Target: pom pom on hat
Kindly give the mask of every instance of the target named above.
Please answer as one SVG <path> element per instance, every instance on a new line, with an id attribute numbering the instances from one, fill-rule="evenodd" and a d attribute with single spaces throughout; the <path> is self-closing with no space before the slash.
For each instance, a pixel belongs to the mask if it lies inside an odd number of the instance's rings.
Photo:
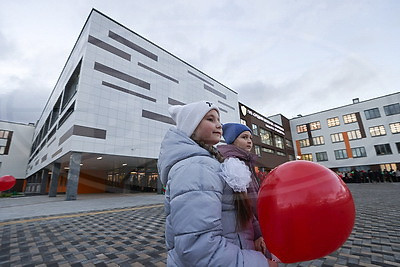
<path id="1" fill-rule="evenodd" d="M 223 131 L 223 136 L 227 144 L 232 144 L 235 140 L 242 132 L 246 131 L 250 131 L 250 133 L 252 133 L 251 129 L 247 126 L 239 123 L 226 123 L 225 125 L 224 123 L 222 127 Z"/>
<path id="2" fill-rule="evenodd" d="M 203 118 L 210 110 L 215 109 L 219 115 L 219 110 L 217 106 L 215 106 L 212 102 L 206 101 L 201 101 L 183 105 L 179 105 L 171 106 L 168 110 L 172 118 L 176 123 L 177 128 L 182 131 L 189 137 L 191 136 Z"/>

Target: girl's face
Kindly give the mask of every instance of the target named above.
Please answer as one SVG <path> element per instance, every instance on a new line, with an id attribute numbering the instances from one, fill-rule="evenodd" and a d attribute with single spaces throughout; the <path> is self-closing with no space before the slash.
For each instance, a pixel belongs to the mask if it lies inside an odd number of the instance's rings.
<path id="1" fill-rule="evenodd" d="M 217 111 L 213 109 L 208 112 L 203 118 L 199 124 L 194 132 L 194 134 L 193 138 L 197 141 L 201 141 L 209 145 L 213 145 L 217 144 L 220 140 L 222 135 L 222 127 L 220 121 L 219 115 Z"/>
<path id="2" fill-rule="evenodd" d="M 236 146 L 246 151 L 250 152 L 253 146 L 252 135 L 250 131 L 244 131 L 237 137 L 233 143 Z"/>

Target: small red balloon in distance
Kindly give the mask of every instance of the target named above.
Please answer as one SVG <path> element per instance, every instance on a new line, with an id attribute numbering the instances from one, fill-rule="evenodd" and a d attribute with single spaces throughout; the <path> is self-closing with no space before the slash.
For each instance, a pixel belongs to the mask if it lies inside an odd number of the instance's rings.
<path id="1" fill-rule="evenodd" d="M 258 198 L 258 214 L 261 229 L 268 249 L 284 263 L 291 263 L 311 260 L 323 257 L 338 249 L 348 238 L 354 226 L 355 214 L 355 208 L 352 196 L 346 185 L 334 172 L 323 166 L 316 163 L 301 160 L 288 162 L 280 165 L 270 172 L 262 184 Z"/>
<path id="2" fill-rule="evenodd" d="M 15 177 L 14 177 L 10 175 L 5 175 L 7 176 L 0 177 L 0 191 L 5 191 L 10 189 L 15 185 L 16 181 Z"/>

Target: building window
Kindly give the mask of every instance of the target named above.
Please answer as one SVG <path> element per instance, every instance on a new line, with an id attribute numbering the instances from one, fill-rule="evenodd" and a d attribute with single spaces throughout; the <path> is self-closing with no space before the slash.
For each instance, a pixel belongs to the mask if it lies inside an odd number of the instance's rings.
<path id="1" fill-rule="evenodd" d="M 313 161 L 312 154 L 311 153 L 309 154 L 303 154 L 301 157 L 302 160 Z"/>
<path id="2" fill-rule="evenodd" d="M 316 136 L 318 137 L 313 137 L 313 145 L 322 145 L 326 144 L 324 142 L 324 137 L 322 136 Z"/>
<path id="3" fill-rule="evenodd" d="M 336 134 L 331 134 L 331 139 L 332 143 L 343 142 L 344 138 L 343 140 L 343 134 L 341 133 L 334 133 Z"/>
<path id="4" fill-rule="evenodd" d="M 281 156 L 286 156 L 286 154 L 284 152 L 278 151 L 277 150 L 276 155 Z"/>
<path id="5" fill-rule="evenodd" d="M 253 135 L 259 136 L 258 135 L 258 126 L 256 124 L 252 124 L 252 129 Z"/>
<path id="6" fill-rule="evenodd" d="M 289 154 L 288 156 L 289 160 L 290 161 L 296 160 L 295 159 L 294 155 Z"/>
<path id="7" fill-rule="evenodd" d="M 400 122 L 395 122 L 397 123 L 393 123 L 389 124 L 390 129 L 391 133 L 395 134 L 396 133 L 400 133 Z"/>
<path id="8" fill-rule="evenodd" d="M 348 157 L 346 149 L 343 149 L 339 150 L 335 150 L 334 152 L 336 160 L 343 159 L 347 159 Z"/>
<path id="9" fill-rule="evenodd" d="M 324 161 L 328 161 L 328 159 L 327 152 L 317 152 L 316 154 L 316 158 L 317 162 Z"/>
<path id="10" fill-rule="evenodd" d="M 261 150 L 266 153 L 275 154 L 275 151 L 272 149 L 262 147 Z"/>
<path id="11" fill-rule="evenodd" d="M 372 137 L 377 136 L 379 136 L 386 135 L 386 131 L 383 125 L 378 126 L 370 127 L 369 130 Z"/>
<path id="12" fill-rule="evenodd" d="M 297 132 L 298 133 L 300 133 L 307 132 L 307 128 L 306 124 L 302 124 L 304 125 L 298 125 L 296 126 Z"/>
<path id="13" fill-rule="evenodd" d="M 357 122 L 356 114 L 354 113 L 351 114 L 343 115 L 343 119 L 345 124 L 354 123 L 352 122 Z"/>
<path id="14" fill-rule="evenodd" d="M 399 154 L 400 152 L 400 142 L 397 142 L 396 145 L 398 152 Z"/>
<path id="15" fill-rule="evenodd" d="M 372 108 L 374 109 L 364 110 L 365 115 L 367 120 L 381 117 L 380 113 L 378 108 Z"/>
<path id="16" fill-rule="evenodd" d="M 77 90 L 77 87 L 79 82 L 80 72 L 82 60 L 78 63 L 78 64 L 71 76 L 65 87 L 64 92 L 64 94 L 62 104 L 62 109 L 60 110 L 64 110 L 68 104 L 75 94 Z"/>
<path id="17" fill-rule="evenodd" d="M 320 121 L 315 121 L 317 122 L 311 122 L 310 125 L 310 129 L 312 130 L 316 130 L 321 129 Z"/>
<path id="18" fill-rule="evenodd" d="M 396 114 L 399 114 L 400 112 L 400 104 L 398 103 L 394 104 L 393 104 L 385 106 L 384 107 L 385 114 L 388 116 Z"/>
<path id="19" fill-rule="evenodd" d="M 280 136 L 276 135 L 274 136 L 275 142 L 275 146 L 282 149 L 284 148 L 284 139 Z"/>
<path id="20" fill-rule="evenodd" d="M 271 132 L 266 130 L 262 128 L 260 128 L 260 132 L 261 142 L 264 144 L 270 145 L 272 146 L 273 145 L 272 134 Z"/>
<path id="21" fill-rule="evenodd" d="M 0 139 L 7 139 L 9 134 L 9 131 L 5 130 L 0 130 Z"/>
<path id="22" fill-rule="evenodd" d="M 328 127 L 333 127 L 338 126 L 340 125 L 339 118 L 337 117 L 332 117 L 334 118 L 329 118 L 327 119 Z"/>
<path id="23" fill-rule="evenodd" d="M 246 120 L 242 119 L 240 119 L 240 123 L 247 126 L 247 124 Z"/>
<path id="24" fill-rule="evenodd" d="M 5 146 L 0 146 L 0 155 L 4 155 L 5 153 Z"/>
<path id="25" fill-rule="evenodd" d="M 310 146 L 310 142 L 308 138 L 307 139 L 303 139 L 299 140 L 300 147 L 306 147 Z"/>
<path id="26" fill-rule="evenodd" d="M 366 152 L 365 147 L 359 147 L 355 148 L 352 148 L 353 159 L 354 158 L 367 157 L 367 156 Z"/>
<path id="27" fill-rule="evenodd" d="M 261 157 L 261 155 L 260 146 L 256 145 L 254 146 L 255 148 L 255 154 L 260 157 Z"/>
<path id="28" fill-rule="evenodd" d="M 285 139 L 286 146 L 289 148 L 293 148 L 293 144 L 291 140 Z"/>
<path id="29" fill-rule="evenodd" d="M 350 131 L 347 132 L 349 140 L 353 140 L 360 139 L 362 138 L 361 133 L 359 129 Z"/>
<path id="30" fill-rule="evenodd" d="M 377 155 L 385 155 L 392 154 L 392 150 L 391 149 L 390 144 L 382 144 L 380 145 L 374 145 L 375 149 Z"/>

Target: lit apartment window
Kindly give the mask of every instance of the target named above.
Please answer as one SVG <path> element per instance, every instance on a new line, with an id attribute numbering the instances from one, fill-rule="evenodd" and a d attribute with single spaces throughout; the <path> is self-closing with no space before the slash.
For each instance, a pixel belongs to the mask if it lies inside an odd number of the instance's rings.
<path id="1" fill-rule="evenodd" d="M 359 129 L 350 131 L 347 132 L 349 140 L 353 140 L 360 139 L 362 138 L 361 133 Z"/>
<path id="2" fill-rule="evenodd" d="M 5 130 L 0 130 L 0 139 L 7 139 L 9 134 L 9 131 Z"/>
<path id="3" fill-rule="evenodd" d="M 385 155 L 392 154 L 392 150 L 391 149 L 390 144 L 382 144 L 380 145 L 374 145 L 375 149 L 377 155 Z"/>
<path id="4" fill-rule="evenodd" d="M 284 139 L 280 136 L 276 135 L 274 136 L 275 142 L 275 146 L 282 149 L 284 148 Z"/>
<path id="5" fill-rule="evenodd" d="M 313 161 L 312 154 L 311 153 L 309 154 L 303 154 L 302 156 L 302 160 Z"/>
<path id="6" fill-rule="evenodd" d="M 290 148 L 293 148 L 293 144 L 291 140 L 285 139 L 286 146 Z"/>
<path id="7" fill-rule="evenodd" d="M 259 136 L 258 135 L 258 126 L 256 124 L 252 124 L 252 129 L 253 135 Z"/>
<path id="8" fill-rule="evenodd" d="M 316 130 L 321 129 L 320 121 L 315 121 L 317 122 L 311 122 L 310 125 L 310 129 L 312 130 Z"/>
<path id="9" fill-rule="evenodd" d="M 310 143 L 308 137 L 307 139 L 303 139 L 299 140 L 300 147 L 306 147 L 310 146 Z"/>
<path id="10" fill-rule="evenodd" d="M 364 110 L 365 115 L 367 120 L 381 117 L 380 113 L 378 108 L 374 108 L 372 109 Z"/>
<path id="11" fill-rule="evenodd" d="M 244 125 L 247 125 L 247 123 L 244 119 L 240 119 L 240 123 Z"/>
<path id="12" fill-rule="evenodd" d="M 5 146 L 0 146 L 0 155 L 4 155 L 5 153 Z"/>
<path id="13" fill-rule="evenodd" d="M 271 149 L 262 147 L 261 150 L 266 153 L 275 154 L 275 151 Z"/>
<path id="14" fill-rule="evenodd" d="M 394 104 L 393 104 L 385 106 L 384 107 L 385 114 L 388 116 L 396 114 L 400 114 L 400 104 L 398 103 Z"/>
<path id="15" fill-rule="evenodd" d="M 355 113 L 353 113 L 351 114 L 343 115 L 343 119 L 345 124 L 354 123 L 352 122 L 357 122 L 357 119 Z"/>
<path id="16" fill-rule="evenodd" d="M 378 126 L 370 127 L 369 130 L 372 137 L 377 136 L 379 136 L 386 135 L 386 131 L 383 125 Z"/>
<path id="17" fill-rule="evenodd" d="M 335 150 L 334 152 L 336 160 L 343 159 L 347 159 L 348 157 L 346 149 L 343 149 L 339 150 Z"/>
<path id="18" fill-rule="evenodd" d="M 355 148 L 352 148 L 353 159 L 354 158 L 367 157 L 367 156 L 366 152 L 365 147 L 359 147 Z"/>
<path id="19" fill-rule="evenodd" d="M 316 154 L 316 158 L 317 162 L 324 161 L 328 161 L 328 157 L 327 152 L 317 152 Z"/>
<path id="20" fill-rule="evenodd" d="M 396 133 L 400 133 L 400 122 L 395 122 L 397 123 L 393 123 L 389 124 L 390 130 L 392 131 L 390 132 L 394 134 Z"/>
<path id="21" fill-rule="evenodd" d="M 307 128 L 306 124 L 302 124 L 304 125 L 298 125 L 296 126 L 297 132 L 298 133 L 300 133 L 307 132 Z"/>
<path id="22" fill-rule="evenodd" d="M 328 127 L 333 127 L 338 126 L 340 125 L 339 118 L 337 117 L 332 117 L 334 118 L 329 118 L 327 119 Z"/>
<path id="23" fill-rule="evenodd" d="M 332 143 L 343 142 L 344 138 L 343 140 L 343 134 L 341 133 L 334 133 L 336 134 L 331 134 L 331 139 Z"/>
<path id="24" fill-rule="evenodd" d="M 325 144 L 324 141 L 324 137 L 322 136 L 316 136 L 318 137 L 313 137 L 313 145 L 321 145 Z"/>
<path id="25" fill-rule="evenodd" d="M 281 156 L 286 156 L 286 154 L 284 152 L 278 151 L 277 150 L 276 155 Z"/>
<path id="26" fill-rule="evenodd" d="M 262 128 L 260 128 L 260 132 L 261 142 L 264 144 L 271 145 L 272 147 L 273 143 L 272 134 L 271 132 L 266 130 Z"/>
<path id="27" fill-rule="evenodd" d="M 256 145 L 254 146 L 255 148 L 255 154 L 260 157 L 261 157 L 261 153 L 260 146 Z"/>

